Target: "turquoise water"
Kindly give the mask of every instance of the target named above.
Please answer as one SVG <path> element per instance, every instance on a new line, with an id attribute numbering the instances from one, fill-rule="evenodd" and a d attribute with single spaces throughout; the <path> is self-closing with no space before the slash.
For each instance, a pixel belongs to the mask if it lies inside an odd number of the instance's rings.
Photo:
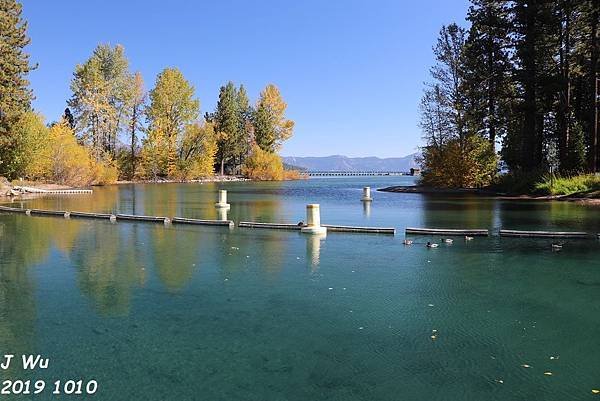
<path id="1" fill-rule="evenodd" d="M 313 179 L 299 182 L 261 183 L 131 185 L 96 188 L 94 195 L 49 197 L 26 201 L 22 206 L 35 208 L 216 218 L 216 189 L 229 189 L 230 218 L 237 221 L 297 222 L 304 219 L 306 203 L 320 203 L 323 223 L 397 227 L 396 237 L 331 233 L 323 240 L 294 232 L 98 221 L 0 214 L 0 346 L 4 354 L 41 354 L 50 359 L 48 368 L 30 373 L 14 367 L 2 372 L 4 379 L 43 379 L 48 383 L 45 392 L 25 397 L 1 396 L 7 399 L 89 399 L 85 396 L 51 395 L 54 380 L 97 380 L 96 400 L 597 400 L 591 389 L 600 389 L 600 243 L 595 240 L 567 240 L 561 253 L 551 251 L 551 240 L 538 239 L 478 238 L 428 250 L 423 243 L 440 238 L 415 238 L 414 246 L 402 246 L 405 226 L 581 230 L 600 233 L 600 208 L 562 202 L 520 202 L 466 197 L 452 199 L 414 194 L 373 193 L 375 200 L 367 211 L 360 202 L 361 188 L 411 183 L 408 177 Z"/>

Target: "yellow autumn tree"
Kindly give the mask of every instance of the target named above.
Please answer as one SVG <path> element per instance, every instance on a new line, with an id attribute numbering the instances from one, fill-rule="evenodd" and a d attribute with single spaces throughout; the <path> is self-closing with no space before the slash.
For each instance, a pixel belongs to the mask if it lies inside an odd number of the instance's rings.
<path id="1" fill-rule="evenodd" d="M 250 156 L 246 159 L 242 168 L 242 173 L 247 177 L 253 180 L 268 181 L 284 180 L 284 169 L 281 157 L 274 153 L 263 150 L 258 145 L 254 145 Z"/>
<path id="2" fill-rule="evenodd" d="M 422 169 L 421 184 L 427 186 L 446 188 L 477 188 L 489 185 L 497 174 L 497 168 L 498 158 L 492 145 L 485 139 L 479 136 L 469 136 L 462 141 L 458 138 L 449 140 L 441 146 L 429 146 L 424 148 L 420 160 Z"/>
<path id="3" fill-rule="evenodd" d="M 214 175 L 214 171 L 215 159 L 217 151 L 217 137 L 214 124 L 209 122 L 191 124 L 186 127 L 179 154 L 179 159 L 177 175 L 182 179 L 198 179 Z"/>
<path id="4" fill-rule="evenodd" d="M 118 174 L 116 167 L 110 160 L 106 161 L 96 162 L 90 153 L 89 149 L 79 144 L 72 130 L 66 123 L 62 122 L 47 129 L 41 145 L 36 149 L 26 170 L 27 175 L 30 179 L 46 181 L 73 186 L 99 185 L 112 183 L 116 181 Z"/>
<path id="5" fill-rule="evenodd" d="M 148 138 L 144 143 L 141 156 L 143 169 L 142 174 L 146 178 L 156 179 L 161 178 L 176 178 L 180 174 L 181 146 L 187 127 L 195 122 L 199 114 L 199 102 L 194 96 L 194 88 L 177 68 L 167 68 L 157 75 L 155 87 L 149 92 L 150 104 L 147 110 L 147 116 L 149 124 L 149 131 Z"/>
<path id="6" fill-rule="evenodd" d="M 254 112 L 254 138 L 257 144 L 262 150 L 273 153 L 277 152 L 285 140 L 289 139 L 292 135 L 294 125 L 294 121 L 290 120 L 285 117 L 285 112 L 287 108 L 287 104 L 283 99 L 279 90 L 275 85 L 269 83 L 261 93 Z"/>
<path id="7" fill-rule="evenodd" d="M 148 135 L 143 142 L 143 144 L 140 155 L 140 168 L 138 172 L 139 178 L 156 180 L 160 177 L 164 177 L 167 173 L 169 157 L 168 156 L 169 151 L 168 141 L 168 137 L 159 130 L 155 129 L 148 133 Z"/>

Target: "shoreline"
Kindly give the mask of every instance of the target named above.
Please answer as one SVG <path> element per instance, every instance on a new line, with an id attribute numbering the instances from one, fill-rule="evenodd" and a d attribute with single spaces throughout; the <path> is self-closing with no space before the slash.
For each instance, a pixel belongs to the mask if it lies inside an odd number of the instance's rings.
<path id="1" fill-rule="evenodd" d="M 169 179 L 159 180 L 118 180 L 114 183 L 105 185 L 115 185 L 138 184 L 154 184 L 177 183 L 200 183 L 223 182 L 239 182 L 254 181 L 250 179 L 240 176 L 214 175 L 216 176 L 199 179 L 185 180 L 173 180 Z"/>
<path id="2" fill-rule="evenodd" d="M 562 195 L 548 195 L 538 196 L 522 194 L 520 195 L 514 195 L 485 189 L 471 188 L 454 189 L 446 188 L 437 188 L 418 186 L 389 186 L 391 187 L 379 188 L 376 191 L 383 192 L 413 194 L 420 194 L 446 196 L 467 196 L 471 195 L 483 198 L 488 198 L 506 200 L 539 201 L 557 201 L 582 203 L 592 205 L 600 205 L 600 198 L 592 197 L 585 197 L 580 194 Z"/>
<path id="3" fill-rule="evenodd" d="M 19 198 L 38 195 L 40 194 L 33 191 L 28 191 L 27 188 L 38 190 L 73 190 L 90 189 L 94 187 L 100 187 L 114 185 L 143 184 L 158 184 L 181 183 L 198 183 L 229 182 L 244 182 L 253 180 L 239 176 L 228 176 L 214 175 L 216 176 L 201 179 L 187 180 L 120 180 L 110 184 L 82 186 L 73 186 L 51 183 L 24 181 L 20 182 L 16 181 L 12 183 L 4 179 L 0 181 L 0 199 L 6 199 Z"/>

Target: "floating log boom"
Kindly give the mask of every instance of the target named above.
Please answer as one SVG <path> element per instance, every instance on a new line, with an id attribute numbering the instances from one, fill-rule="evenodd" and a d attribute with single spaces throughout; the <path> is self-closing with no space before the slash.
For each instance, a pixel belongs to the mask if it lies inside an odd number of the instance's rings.
<path id="1" fill-rule="evenodd" d="M 171 221 L 176 224 L 189 224 L 198 225 L 219 226 L 223 226 L 234 227 L 234 222 L 230 220 L 211 220 L 197 219 L 178 217 L 173 217 Z"/>
<path id="2" fill-rule="evenodd" d="M 395 228 L 377 227 L 365 227 L 349 226 L 333 225 L 323 224 L 324 227 L 327 227 L 328 231 L 333 232 L 344 232 L 363 233 L 382 234 L 395 235 Z"/>
<path id="3" fill-rule="evenodd" d="M 116 216 L 117 220 L 130 220 L 137 221 L 158 222 L 165 222 L 165 220 L 169 220 L 170 221 L 167 217 L 155 216 L 135 215 L 121 214 L 117 214 Z"/>
<path id="4" fill-rule="evenodd" d="M 326 227 L 328 231 L 335 232 L 371 233 L 374 234 L 384 234 L 395 235 L 395 228 L 364 227 L 348 226 L 322 224 L 323 227 Z M 237 227 L 248 228 L 277 229 L 284 230 L 294 230 L 298 231 L 305 227 L 304 225 L 281 223 L 271 223 L 249 222 L 240 222 Z"/>
<path id="5" fill-rule="evenodd" d="M 500 230 L 500 236 L 507 237 L 519 237 L 558 238 L 582 238 L 590 236 L 585 232 L 570 232 L 548 231 L 533 231 L 511 230 Z"/>
<path id="6" fill-rule="evenodd" d="M 424 235 L 434 235 L 457 236 L 489 236 L 489 230 L 485 229 L 457 229 L 435 228 L 420 228 L 408 227 L 404 230 L 406 234 Z"/>
<path id="7" fill-rule="evenodd" d="M 294 224 L 278 223 L 271 223 L 249 222 L 239 222 L 237 227 L 248 228 L 257 228 L 272 229 L 291 230 L 295 230 L 300 231 L 303 225 Z"/>

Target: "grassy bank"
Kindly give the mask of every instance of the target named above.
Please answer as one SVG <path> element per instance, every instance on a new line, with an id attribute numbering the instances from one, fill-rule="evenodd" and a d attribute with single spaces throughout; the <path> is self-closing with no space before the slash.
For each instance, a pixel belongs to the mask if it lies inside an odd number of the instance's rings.
<path id="1" fill-rule="evenodd" d="M 570 177 L 563 177 L 551 175 L 546 176 L 536 183 L 534 188 L 536 193 L 546 195 L 560 195 L 589 194 L 595 192 L 600 192 L 600 176 L 590 174 L 588 175 L 581 175 Z"/>
<path id="2" fill-rule="evenodd" d="M 580 194 L 583 197 L 600 197 L 600 176 L 591 174 L 587 174 L 565 177 L 559 175 L 541 174 L 533 172 L 531 173 L 509 174 L 501 176 L 497 180 L 490 188 L 495 191 L 512 195 L 562 196 L 576 196 Z"/>

